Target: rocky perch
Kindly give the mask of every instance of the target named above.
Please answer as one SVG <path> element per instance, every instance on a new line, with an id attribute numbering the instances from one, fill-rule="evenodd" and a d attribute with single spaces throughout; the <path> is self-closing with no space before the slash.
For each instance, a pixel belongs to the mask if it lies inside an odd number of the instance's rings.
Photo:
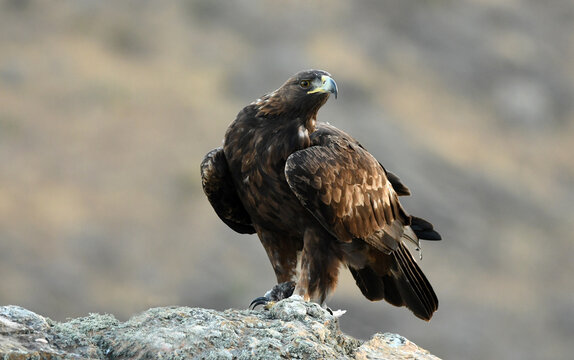
<path id="1" fill-rule="evenodd" d="M 316 304 L 293 299 L 287 299 L 277 303 L 269 310 L 228 310 L 221 312 L 207 309 L 183 307 L 154 308 L 137 315 L 125 322 L 121 322 L 111 315 L 91 314 L 87 317 L 74 319 L 64 323 L 56 322 L 18 306 L 0 306 L 0 359 L 24 360 L 57 359 L 439 359 L 402 336 L 390 333 L 376 334 L 368 341 L 364 342 L 345 335 L 340 331 L 337 318 Z"/>

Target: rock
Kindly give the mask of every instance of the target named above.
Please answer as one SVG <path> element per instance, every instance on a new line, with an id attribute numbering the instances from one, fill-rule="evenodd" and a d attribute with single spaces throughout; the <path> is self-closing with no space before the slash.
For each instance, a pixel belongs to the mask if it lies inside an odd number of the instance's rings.
<path id="1" fill-rule="evenodd" d="M 32 359 L 180 359 L 409 359 L 439 359 L 398 334 L 374 334 L 371 340 L 364 342 L 345 335 L 340 331 L 337 318 L 316 304 L 294 299 L 287 299 L 277 303 L 269 310 L 227 310 L 222 312 L 208 309 L 181 307 L 153 308 L 133 317 L 125 322 L 120 322 L 112 316 L 95 314 L 61 323 L 43 317 L 23 308 L 15 306 L 0 307 L 0 358 L 17 360 Z"/>
<path id="2" fill-rule="evenodd" d="M 407 339 L 397 334 L 389 333 L 385 333 L 383 334 L 375 334 L 371 339 L 360 346 L 355 353 L 355 359 L 359 360 L 376 359 L 411 359 L 440 360 L 439 358 L 429 353 L 428 351 L 421 348 Z"/>

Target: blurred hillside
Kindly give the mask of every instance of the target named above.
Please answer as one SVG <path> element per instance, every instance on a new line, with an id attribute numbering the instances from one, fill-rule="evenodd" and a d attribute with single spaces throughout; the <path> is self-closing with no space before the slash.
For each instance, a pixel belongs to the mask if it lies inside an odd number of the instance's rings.
<path id="1" fill-rule="evenodd" d="M 223 309 L 244 307 L 273 284 L 275 276 L 256 237 L 237 235 L 221 223 L 202 194 L 198 166 L 204 154 L 221 143 L 225 129 L 241 108 L 303 68 L 322 68 L 332 73 L 339 86 L 339 100 L 330 99 L 318 116 L 352 134 L 410 187 L 414 197 L 403 200 L 408 212 L 430 219 L 445 238 L 441 243 L 424 243 L 422 265 L 442 302 L 431 323 L 423 323 L 406 310 L 365 300 L 346 271 L 329 306 L 350 310 L 341 320 L 343 330 L 362 339 L 383 331 L 400 333 L 445 359 L 561 359 L 571 357 L 574 328 L 574 241 L 571 231 L 574 206 L 574 3 L 566 0 L 362 1 L 211 1 L 207 0 L 102 2 L 93 0 L 46 2 L 31 0 L 0 0 L 0 289 L 0 305 L 17 304 L 59 320 L 95 312 L 110 312 L 122 319 L 153 306 L 184 305 Z"/>

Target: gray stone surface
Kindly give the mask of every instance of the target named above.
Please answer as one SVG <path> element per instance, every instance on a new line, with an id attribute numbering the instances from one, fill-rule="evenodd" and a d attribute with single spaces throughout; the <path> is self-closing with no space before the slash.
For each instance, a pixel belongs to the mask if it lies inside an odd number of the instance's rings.
<path id="1" fill-rule="evenodd" d="M 364 342 L 345 335 L 340 331 L 337 318 L 316 304 L 294 299 L 287 299 L 277 303 L 269 310 L 228 310 L 221 312 L 207 309 L 183 307 L 154 308 L 137 315 L 125 322 L 120 322 L 111 315 L 94 314 L 62 323 L 53 321 L 18 306 L 0 306 L 0 358 L 13 360 L 28 359 L 197 359 L 439 359 L 400 335 L 387 333 L 374 335 L 371 340 Z"/>

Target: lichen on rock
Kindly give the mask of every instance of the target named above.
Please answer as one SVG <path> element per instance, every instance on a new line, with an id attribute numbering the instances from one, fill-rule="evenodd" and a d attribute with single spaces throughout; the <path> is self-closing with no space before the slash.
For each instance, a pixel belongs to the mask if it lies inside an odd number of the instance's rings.
<path id="1" fill-rule="evenodd" d="M 294 299 L 285 299 L 275 304 L 268 310 L 238 310 L 230 309 L 222 312 L 208 309 L 181 307 L 166 307 L 150 309 L 122 323 L 110 315 L 93 314 L 65 322 L 56 322 L 17 306 L 0 307 L 0 357 L 7 359 L 171 359 L 404 359 L 438 359 L 405 338 L 395 334 L 376 334 L 371 340 L 364 342 L 345 335 L 340 330 L 337 318 L 317 304 Z"/>

